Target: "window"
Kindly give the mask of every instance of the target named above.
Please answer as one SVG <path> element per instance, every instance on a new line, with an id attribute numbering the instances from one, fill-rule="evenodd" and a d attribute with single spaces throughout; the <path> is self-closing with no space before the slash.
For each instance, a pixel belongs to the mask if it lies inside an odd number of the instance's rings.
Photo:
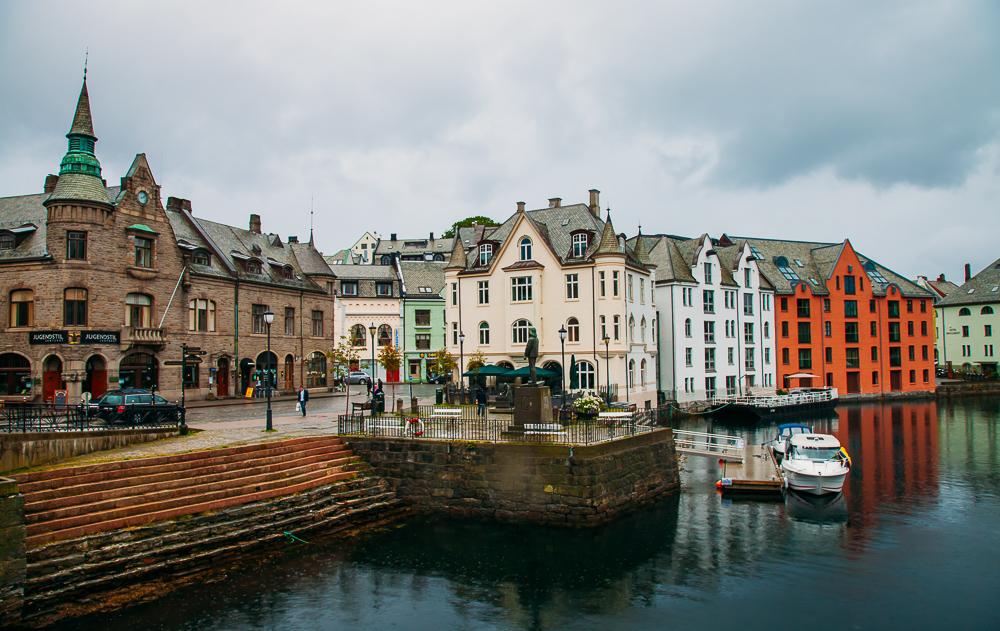
<path id="1" fill-rule="evenodd" d="M 136 267 L 151 268 L 153 265 L 153 240 L 141 237 L 134 237 L 134 263 Z"/>
<path id="2" fill-rule="evenodd" d="M 921 348 L 921 359 L 925 361 L 929 359 L 928 347 L 924 344 Z"/>
<path id="3" fill-rule="evenodd" d="M 706 321 L 703 326 L 704 330 L 704 339 L 706 343 L 715 343 L 715 329 L 713 321 Z"/>
<path id="4" fill-rule="evenodd" d="M 284 310 L 284 332 L 286 336 L 295 336 L 295 309 L 291 307 L 286 307 Z"/>
<path id="5" fill-rule="evenodd" d="M 619 271 L 612 271 L 612 294 L 615 298 L 619 296 Z"/>
<path id="6" fill-rule="evenodd" d="M 914 322 L 912 321 L 908 321 L 907 324 L 907 335 L 912 337 L 913 335 L 914 337 Z"/>
<path id="7" fill-rule="evenodd" d="M 992 335 L 992 325 L 984 325 L 984 336 L 987 337 L 991 337 Z"/>
<path id="8" fill-rule="evenodd" d="M 392 289 L 394 285 L 390 282 L 376 282 L 376 295 L 380 297 L 391 297 L 393 293 Z"/>
<path id="9" fill-rule="evenodd" d="M 0 250 L 13 250 L 16 246 L 16 237 L 13 233 L 5 232 L 0 234 Z"/>
<path id="10" fill-rule="evenodd" d="M 28 289 L 13 290 L 10 294 L 10 327 L 28 327 L 33 325 L 33 291 Z"/>
<path id="11" fill-rule="evenodd" d="M 857 301 L 853 300 L 844 300 L 844 309 L 845 317 L 852 318 L 856 318 L 858 315 L 858 306 Z"/>
<path id="12" fill-rule="evenodd" d="M 823 301 L 823 311 L 827 313 L 831 312 L 831 300 L 828 298 L 824 298 Z"/>
<path id="13" fill-rule="evenodd" d="M 714 372 L 716 368 L 715 360 L 716 360 L 715 348 L 706 348 L 704 351 L 704 367 L 706 372 Z"/>
<path id="14" fill-rule="evenodd" d="M 898 318 L 900 315 L 900 308 L 899 301 L 888 301 L 888 317 L 894 318 Z"/>
<path id="15" fill-rule="evenodd" d="M 784 322 L 781 322 L 781 337 L 789 337 L 789 328 L 788 324 L 790 324 L 786 321 L 782 321 Z"/>
<path id="16" fill-rule="evenodd" d="M 705 377 L 706 394 L 706 398 L 710 400 L 715 399 L 717 394 L 716 389 L 716 377 Z"/>
<path id="17" fill-rule="evenodd" d="M 877 305 L 876 301 L 873 299 L 869 301 L 869 309 L 870 313 L 876 313 L 877 311 Z"/>
<path id="18" fill-rule="evenodd" d="M 779 271 L 785 279 L 791 282 L 798 281 L 800 279 L 796 272 L 790 268 L 786 257 L 780 256 L 775 259 L 775 264 Z"/>
<path id="19" fill-rule="evenodd" d="M 426 333 L 416 333 L 415 336 L 415 345 L 417 350 L 431 350 L 431 335 Z"/>
<path id="20" fill-rule="evenodd" d="M 858 322 L 845 322 L 845 343 L 858 343 L 859 339 Z"/>
<path id="21" fill-rule="evenodd" d="M 771 294 L 762 294 L 761 297 L 762 306 L 762 310 L 767 312 L 771 310 Z"/>
<path id="22" fill-rule="evenodd" d="M 588 235 L 581 233 L 572 235 L 572 256 L 575 258 L 582 258 L 585 254 L 588 244 Z"/>
<path id="23" fill-rule="evenodd" d="M 311 315 L 311 333 L 313 337 L 322 337 L 324 334 L 324 312 L 321 310 L 312 310 Z"/>
<path id="24" fill-rule="evenodd" d="M 743 310 L 745 315 L 753 315 L 754 311 L 754 305 L 753 303 L 754 297 L 752 293 L 748 293 L 743 295 L 744 301 Z"/>
<path id="25" fill-rule="evenodd" d="M 391 327 L 386 324 L 381 324 L 377 330 L 377 343 L 379 347 L 391 346 L 393 342 L 392 331 Z"/>
<path id="26" fill-rule="evenodd" d="M 635 323 L 634 316 L 630 316 L 628 322 L 628 339 L 627 341 L 631 343 L 636 341 L 635 332 Z"/>
<path id="27" fill-rule="evenodd" d="M 790 363 L 789 358 L 790 353 L 788 348 L 783 348 L 781 349 L 782 359 L 782 364 L 787 365 Z"/>
<path id="28" fill-rule="evenodd" d="M 901 351 L 900 347 L 890 347 L 889 352 L 889 361 L 890 367 L 901 367 Z"/>
<path id="29" fill-rule="evenodd" d="M 703 263 L 704 271 L 704 282 L 707 284 L 713 284 L 713 276 L 712 263 L 708 262 Z"/>
<path id="30" fill-rule="evenodd" d="M 771 362 L 770 357 L 770 348 L 765 347 L 763 350 L 763 354 L 764 362 L 765 365 L 770 365 Z"/>
<path id="31" fill-rule="evenodd" d="M 755 357 L 753 348 L 746 348 L 744 360 L 745 360 L 745 370 L 750 371 L 755 371 Z"/>
<path id="32" fill-rule="evenodd" d="M 67 231 L 67 246 L 66 259 L 71 260 L 86 260 L 87 256 L 87 233 L 83 231 Z"/>
<path id="33" fill-rule="evenodd" d="M 350 330 L 350 337 L 352 346 L 357 347 L 365 347 L 367 344 L 367 340 L 368 334 L 363 324 L 354 324 Z"/>
<path id="34" fill-rule="evenodd" d="M 689 347 L 685 347 L 685 366 L 689 367 L 693 367 L 693 349 Z"/>
<path id="35" fill-rule="evenodd" d="M 684 329 L 685 337 L 692 338 L 692 322 L 690 318 L 685 319 L 684 325 Z"/>
<path id="36" fill-rule="evenodd" d="M 511 277 L 511 290 L 512 288 L 511 298 L 512 302 L 523 302 L 532 300 L 532 278 L 529 276 Z"/>
<path id="37" fill-rule="evenodd" d="M 267 305 L 259 304 L 253 304 L 251 312 L 252 314 L 252 332 L 255 334 L 265 334 L 267 331 L 267 325 L 264 317 L 264 313 L 269 310 Z"/>
<path id="38" fill-rule="evenodd" d="M 744 269 L 744 288 L 752 288 L 752 269 L 748 267 Z"/>
<path id="39" fill-rule="evenodd" d="M 640 324 L 640 341 L 644 343 L 646 342 L 646 327 L 647 325 L 645 316 L 642 316 Z"/>
<path id="40" fill-rule="evenodd" d="M 913 311 L 913 300 L 909 299 L 906 302 L 906 309 L 907 313 L 912 313 Z"/>
<path id="41" fill-rule="evenodd" d="M 872 371 L 871 378 L 872 376 L 872 384 L 874 385 L 878 385 L 879 381 L 879 375 L 878 371 Z"/>
<path id="42" fill-rule="evenodd" d="M 574 317 L 570 317 L 567 322 L 567 342 L 580 342 L 580 325 L 578 319 Z"/>
<path id="43" fill-rule="evenodd" d="M 788 308 L 788 302 L 786 297 L 781 297 L 780 302 L 780 310 L 783 312 L 787 312 Z"/>
<path id="44" fill-rule="evenodd" d="M 627 296 L 629 302 L 634 302 L 634 276 L 631 274 L 627 274 Z"/>
<path id="45" fill-rule="evenodd" d="M 459 345 L 459 331 L 457 322 L 452 322 L 452 344 L 456 346 Z"/>
<path id="46" fill-rule="evenodd" d="M 870 350 L 871 351 L 870 355 L 873 362 L 878 361 L 878 347 L 876 346 L 872 346 Z"/>
<path id="47" fill-rule="evenodd" d="M 602 315 L 600 317 L 600 322 L 601 338 L 603 339 L 607 337 L 606 316 Z"/>
<path id="48" fill-rule="evenodd" d="M 985 306 L 981 308 L 981 315 L 993 315 L 994 311 L 992 307 L 990 306 Z"/>
<path id="49" fill-rule="evenodd" d="M 599 293 L 601 297 L 605 297 L 606 293 L 605 288 L 605 272 L 600 270 L 599 275 Z"/>
<path id="50" fill-rule="evenodd" d="M 595 370 L 593 365 L 586 361 L 579 361 L 577 364 L 577 373 L 579 381 L 579 386 L 581 389 L 592 390 L 595 388 Z"/>
<path id="51" fill-rule="evenodd" d="M 860 368 L 860 363 L 859 348 L 845 348 L 846 368 Z"/>
<path id="52" fill-rule="evenodd" d="M 811 343 L 811 333 L 810 324 L 807 322 L 800 322 L 797 326 L 797 338 L 799 343 Z"/>
<path id="53" fill-rule="evenodd" d="M 635 382 L 635 363 L 634 359 L 629 360 L 628 367 L 628 372 L 627 379 L 628 381 L 627 386 L 632 386 Z"/>
<path id="54" fill-rule="evenodd" d="M 452 305 L 454 306 L 458 304 L 458 283 L 454 281 L 451 285 L 451 293 Z"/>
<path id="55" fill-rule="evenodd" d="M 527 261 L 532 260 L 532 243 L 531 239 L 527 237 L 523 237 L 519 243 L 520 261 Z"/>
<path id="56" fill-rule="evenodd" d="M 479 341 L 480 345 L 488 345 L 490 342 L 490 329 L 488 323 L 484 321 L 479 323 Z"/>
<path id="57" fill-rule="evenodd" d="M 566 281 L 566 298 L 572 300 L 579 299 L 579 281 L 577 273 L 565 275 Z"/>
<path id="58" fill-rule="evenodd" d="M 0 354 L 0 396 L 11 395 L 26 395 L 31 394 L 31 369 L 29 361 L 21 355 L 10 353 Z"/>
<path id="59" fill-rule="evenodd" d="M 847 295 L 852 295 L 856 294 L 856 287 L 855 280 L 856 280 L 854 276 L 844 276 L 844 293 Z"/>
<path id="60" fill-rule="evenodd" d="M 69 288 L 64 291 L 64 325 L 69 326 L 85 326 L 87 323 L 87 306 L 88 296 L 87 289 L 79 288 Z"/>
<path id="61" fill-rule="evenodd" d="M 923 382 L 927 383 L 929 379 L 929 372 L 926 368 L 922 372 L 922 374 Z M 921 304 L 924 305 L 923 301 Z"/>
<path id="62" fill-rule="evenodd" d="M 925 337 L 928 333 L 927 321 L 921 321 L 920 324 L 921 335 Z M 920 303 L 923 304 L 925 303 Z"/>
<path id="63" fill-rule="evenodd" d="M 512 327 L 512 331 L 513 343 L 518 344 L 526 344 L 529 336 L 529 331 L 531 328 L 531 323 L 525 319 L 520 319 L 515 321 Z"/>
<path id="64" fill-rule="evenodd" d="M 703 308 L 705 313 L 715 313 L 714 302 L 714 290 L 703 290 Z"/>
<path id="65" fill-rule="evenodd" d="M 812 366 L 811 349 L 799 349 L 798 354 L 798 364 L 800 369 L 810 369 Z"/>
<path id="66" fill-rule="evenodd" d="M 151 312 L 152 300 L 151 296 L 138 293 L 130 293 L 126 295 L 125 304 L 125 325 L 134 328 L 139 327 L 143 327 L 147 328 L 151 326 L 152 313 Z"/>
<path id="67" fill-rule="evenodd" d="M 485 243 L 480 245 L 479 250 L 479 266 L 487 266 L 492 258 L 493 252 L 493 245 L 489 243 Z"/>
<path id="68" fill-rule="evenodd" d="M 682 288 L 682 304 L 685 306 L 692 306 L 693 302 L 693 288 Z"/>
<path id="69" fill-rule="evenodd" d="M 798 317 L 808 318 L 810 315 L 810 303 L 809 299 L 797 299 L 797 311 Z"/>
<path id="70" fill-rule="evenodd" d="M 873 321 L 874 322 L 870 322 L 870 336 L 873 337 L 877 337 L 878 333 L 877 323 Z"/>
<path id="71" fill-rule="evenodd" d="M 908 360 L 911 361 L 915 361 L 916 358 L 915 347 L 916 346 L 910 345 L 907 350 L 908 350 Z"/>
<path id="72" fill-rule="evenodd" d="M 214 301 L 203 299 L 193 299 L 189 301 L 189 324 L 188 328 L 190 331 L 211 332 L 216 330 L 216 306 Z"/>
<path id="73" fill-rule="evenodd" d="M 724 292 L 724 307 L 727 309 L 735 308 L 735 292 L 726 290 Z"/>
<path id="74" fill-rule="evenodd" d="M 613 339 L 616 341 L 620 340 L 620 315 L 613 315 Z"/>
<path id="75" fill-rule="evenodd" d="M 356 281 L 341 281 L 341 292 L 343 296 L 358 296 L 358 285 Z"/>
<path id="76" fill-rule="evenodd" d="M 647 381 L 647 363 L 646 359 L 642 359 L 640 363 L 640 385 L 644 385 Z"/>
<path id="77" fill-rule="evenodd" d="M 205 266 L 211 266 L 211 256 L 207 251 L 198 249 L 192 255 L 192 263 L 195 264 Z"/>
<path id="78" fill-rule="evenodd" d="M 900 332 L 900 322 L 889 322 L 889 342 L 899 342 L 901 337 Z"/>
<path id="79" fill-rule="evenodd" d="M 830 321 L 826 321 L 823 323 L 824 327 L 824 336 L 827 337 L 832 337 L 832 324 Z"/>
<path id="80" fill-rule="evenodd" d="M 764 322 L 763 325 L 763 338 L 766 339 L 770 339 L 770 329 L 769 322 Z"/>
<path id="81" fill-rule="evenodd" d="M 735 362 L 735 349 L 730 346 L 727 350 L 727 362 L 729 366 L 733 366 Z"/>
<path id="82" fill-rule="evenodd" d="M 640 291 L 639 289 L 640 299 L 640 304 L 645 304 L 645 279 L 640 277 L 639 282 Z"/>
<path id="83" fill-rule="evenodd" d="M 478 281 L 477 285 L 478 293 L 478 304 L 484 305 L 489 304 L 489 281 Z"/>
<path id="84" fill-rule="evenodd" d="M 316 351 L 309 355 L 306 365 L 306 387 L 323 387 L 327 385 L 327 359 L 323 352 Z"/>

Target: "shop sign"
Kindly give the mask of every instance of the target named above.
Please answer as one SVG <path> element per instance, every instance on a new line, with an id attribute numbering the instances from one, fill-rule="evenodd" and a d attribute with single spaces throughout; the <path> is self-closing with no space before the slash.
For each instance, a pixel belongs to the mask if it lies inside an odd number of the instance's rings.
<path id="1" fill-rule="evenodd" d="M 120 341 L 120 333 L 116 331 L 30 331 L 29 336 L 29 344 L 35 345 L 44 344 L 68 344 L 72 345 L 83 344 L 106 345 L 118 345 Z"/>
<path id="2" fill-rule="evenodd" d="M 68 336 L 67 331 L 33 331 L 29 333 L 29 344 L 35 345 L 38 344 L 64 344 L 68 343 Z"/>

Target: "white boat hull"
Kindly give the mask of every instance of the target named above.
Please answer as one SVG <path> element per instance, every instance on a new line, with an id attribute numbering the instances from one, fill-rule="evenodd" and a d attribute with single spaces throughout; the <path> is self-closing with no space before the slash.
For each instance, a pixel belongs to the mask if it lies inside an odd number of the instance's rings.
<path id="1" fill-rule="evenodd" d="M 842 491 L 848 471 L 834 474 L 814 474 L 792 471 L 785 468 L 784 473 L 787 486 L 793 490 L 803 493 L 814 495 L 836 494 Z"/>

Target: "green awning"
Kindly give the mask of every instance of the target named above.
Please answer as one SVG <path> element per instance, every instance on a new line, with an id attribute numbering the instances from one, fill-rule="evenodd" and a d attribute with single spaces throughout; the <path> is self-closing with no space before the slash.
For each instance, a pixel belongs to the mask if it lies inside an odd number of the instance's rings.
<path id="1" fill-rule="evenodd" d="M 144 224 L 133 224 L 126 229 L 131 230 L 147 232 L 153 234 L 159 234 L 155 230 Z"/>
<path id="2" fill-rule="evenodd" d="M 559 372 L 544 369 L 536 366 L 536 377 L 541 378 L 559 378 Z M 507 373 L 505 376 L 512 377 L 521 377 L 523 378 L 530 377 L 530 368 L 526 366 Z"/>
<path id="3" fill-rule="evenodd" d="M 466 377 L 483 376 L 507 376 L 512 372 L 508 369 L 500 366 L 492 365 L 486 365 L 466 372 L 462 375 Z"/>

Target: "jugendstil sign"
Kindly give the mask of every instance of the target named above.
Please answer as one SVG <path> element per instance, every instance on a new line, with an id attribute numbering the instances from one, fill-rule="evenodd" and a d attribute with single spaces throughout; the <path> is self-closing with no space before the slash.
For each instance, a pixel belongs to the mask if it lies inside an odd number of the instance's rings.
<path id="1" fill-rule="evenodd" d="M 67 344 L 118 345 L 120 341 L 120 333 L 116 331 L 31 331 L 29 335 L 29 344 L 35 345 L 48 344 Z"/>

